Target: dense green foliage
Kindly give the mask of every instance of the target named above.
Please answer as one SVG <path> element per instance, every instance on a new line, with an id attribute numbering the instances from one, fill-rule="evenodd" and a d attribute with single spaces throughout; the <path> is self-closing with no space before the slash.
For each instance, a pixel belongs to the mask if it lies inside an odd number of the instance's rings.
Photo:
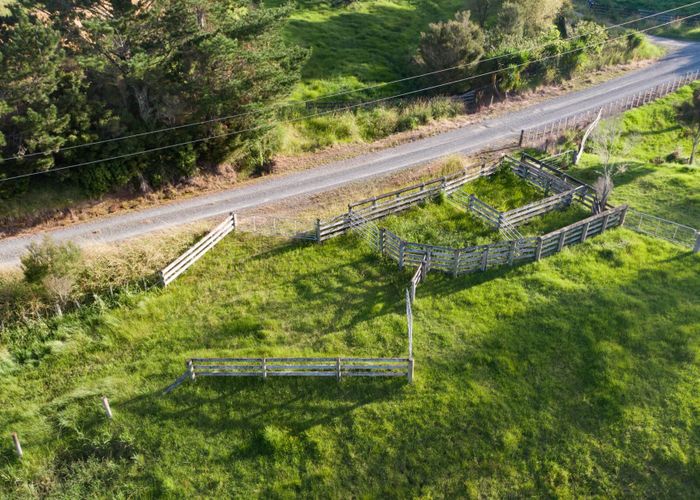
<path id="1" fill-rule="evenodd" d="M 283 42 L 278 33 L 290 8 L 266 9 L 243 0 L 213 2 L 194 0 L 159 0 L 152 2 L 84 2 L 80 10 L 64 2 L 45 2 L 45 16 L 19 3 L 10 6 L 13 15 L 4 19 L 0 36 L 0 86 L 3 90 L 0 117 L 5 144 L 0 151 L 3 157 L 21 156 L 20 161 L 7 161 L 1 166 L 4 177 L 39 171 L 66 164 L 82 162 L 204 138 L 213 138 L 174 149 L 161 149 L 145 156 L 130 157 L 65 172 L 93 191 L 105 191 L 132 181 L 158 186 L 232 158 L 242 165 L 259 166 L 267 162 L 274 147 L 270 143 L 269 124 L 274 115 L 268 105 L 288 95 L 297 81 L 306 53 Z M 165 134 L 147 135 L 94 147 L 55 154 L 30 155 L 77 144 L 234 115 L 237 117 L 175 130 Z"/>

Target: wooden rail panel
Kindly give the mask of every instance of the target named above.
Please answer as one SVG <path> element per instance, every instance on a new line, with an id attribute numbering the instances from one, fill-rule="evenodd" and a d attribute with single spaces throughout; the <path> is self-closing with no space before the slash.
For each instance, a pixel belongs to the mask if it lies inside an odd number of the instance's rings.
<path id="1" fill-rule="evenodd" d="M 235 229 L 235 216 L 232 214 L 210 232 L 202 238 L 189 249 L 167 266 L 160 272 L 161 283 L 164 287 L 171 283 L 202 257 L 227 235 Z"/>

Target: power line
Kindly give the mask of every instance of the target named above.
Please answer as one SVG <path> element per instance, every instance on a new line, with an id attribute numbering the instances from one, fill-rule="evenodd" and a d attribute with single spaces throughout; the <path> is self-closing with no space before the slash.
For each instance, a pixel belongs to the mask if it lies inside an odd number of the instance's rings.
<path id="1" fill-rule="evenodd" d="M 463 82 L 507 71 L 581 51 L 591 47 L 605 45 L 624 38 L 628 35 L 623 35 L 600 42 L 594 43 L 538 59 L 475 75 L 432 86 L 366 102 L 358 103 L 334 110 L 320 112 L 289 120 L 283 120 L 278 123 L 293 123 L 316 117 L 353 109 L 412 95 Z M 50 173 L 106 162 L 127 158 L 164 150 L 208 141 L 274 127 L 277 123 L 275 123 L 224 133 L 187 141 L 114 156 L 106 158 L 78 163 L 45 171 L 22 174 L 4 179 L 0 179 L 0 183 Z M 641 30 L 633 30 L 637 33 L 644 33 L 664 26 L 695 17 L 700 16 L 700 13 L 691 15 Z"/>
<path id="2" fill-rule="evenodd" d="M 0 158 L 0 162 L 11 161 L 52 154 L 81 148 L 126 140 L 186 128 L 210 124 L 262 113 L 267 110 L 252 110 L 240 113 L 148 131 L 106 139 L 98 140 L 80 144 L 68 146 L 49 151 L 35 152 L 27 154 L 20 154 L 5 158 Z M 482 60 L 462 64 L 409 77 L 330 94 L 307 100 L 273 104 L 271 108 L 276 106 L 282 109 L 297 105 L 305 105 L 328 99 L 376 89 L 460 69 L 476 66 L 518 54 L 521 51 L 513 51 Z M 700 0 L 685 5 L 665 10 L 604 28 L 607 31 L 618 28 L 699 4 Z M 535 48 L 542 50 L 558 42 L 550 42 Z M 587 35 L 582 34 L 565 40 L 571 42 Z"/>

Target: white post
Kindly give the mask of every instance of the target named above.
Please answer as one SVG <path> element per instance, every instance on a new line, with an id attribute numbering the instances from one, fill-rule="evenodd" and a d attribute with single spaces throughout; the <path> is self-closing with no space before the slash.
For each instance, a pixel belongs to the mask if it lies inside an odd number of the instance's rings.
<path id="1" fill-rule="evenodd" d="M 12 438 L 17 456 L 21 459 L 23 456 L 23 451 L 20 442 L 19 438 L 16 432 L 12 432 Z"/>
<path id="2" fill-rule="evenodd" d="M 406 309 L 408 332 L 408 346 L 409 358 L 412 358 L 413 338 L 413 321 L 411 303 L 411 298 L 407 289 L 406 296 Z"/>
<path id="3" fill-rule="evenodd" d="M 696 241 L 694 246 L 693 253 L 700 253 L 700 231 L 696 231 L 695 236 L 696 234 Z"/>
<path id="4" fill-rule="evenodd" d="M 112 419 L 113 417 L 110 405 L 107 397 L 103 395 L 102 400 L 102 405 L 105 411 L 106 415 L 109 419 Z"/>

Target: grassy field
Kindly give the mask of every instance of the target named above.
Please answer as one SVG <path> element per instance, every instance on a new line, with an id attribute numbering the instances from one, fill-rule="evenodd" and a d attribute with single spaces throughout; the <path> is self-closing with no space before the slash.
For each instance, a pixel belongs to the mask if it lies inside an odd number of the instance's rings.
<path id="1" fill-rule="evenodd" d="M 408 277 L 364 249 L 364 244 L 348 236 L 321 246 L 286 245 L 251 237 L 231 237 L 169 290 L 124 297 L 122 307 L 67 317 L 46 327 L 3 333 L 1 435 L 17 430 L 24 441 L 25 460 L 14 460 L 8 440 L 3 447 L 0 483 L 4 497 L 55 495 L 59 497 L 185 495 L 266 497 L 429 496 L 579 495 L 696 496 L 700 491 L 699 364 L 700 332 L 698 257 L 619 229 L 539 263 L 454 280 L 434 274 L 417 291 L 415 348 L 418 382 L 357 380 L 342 382 L 303 380 L 244 381 L 207 379 L 185 385 L 165 398 L 159 392 L 182 371 L 185 358 L 197 355 L 347 355 L 398 356 L 407 353 L 402 296 Z M 105 423 L 98 399 L 103 393 L 110 397 L 116 420 Z"/>
<path id="2" fill-rule="evenodd" d="M 402 380 L 262 380 L 206 379 L 184 385 L 167 397 L 160 391 L 184 371 L 184 360 L 193 356 L 272 356 L 276 355 L 405 356 L 407 348 L 403 296 L 410 275 L 374 254 L 352 234 L 321 245 L 292 244 L 248 235 L 232 235 L 167 290 L 122 295 L 115 306 L 101 303 L 47 322 L 0 330 L 0 436 L 0 496 L 9 498 L 56 497 L 333 497 L 700 497 L 700 273 L 700 255 L 618 228 L 540 262 L 452 279 L 434 272 L 418 290 L 415 315 L 416 384 L 409 386 Z M 686 88 L 678 94 L 625 115 L 626 138 L 632 146 L 621 160 L 632 165 L 614 191 L 614 201 L 693 225 L 698 216 L 698 169 L 664 159 L 679 147 L 686 156 L 688 141 L 673 122 L 672 105 L 691 94 Z M 441 238 L 475 229 L 463 223 L 467 216 L 443 202 L 424 206 L 383 224 L 426 238 L 437 221 Z M 464 188 L 502 209 L 542 196 L 504 173 L 493 181 L 483 180 Z M 596 175 L 597 159 L 591 154 L 572 172 L 591 181 Z M 9 433 L 20 434 L 26 455 L 21 462 L 13 456 Z M 116 419 L 107 423 L 100 405 L 100 396 L 108 395 Z M 564 225 L 563 219 L 541 222 Z M 556 217 L 579 216 L 563 212 Z"/>
<path id="3" fill-rule="evenodd" d="M 437 2 L 432 0 L 376 0 L 355 2 L 347 6 L 334 6 L 330 1 L 298 0 L 295 11 L 286 29 L 286 36 L 292 42 L 312 49 L 312 57 L 303 70 L 304 83 L 294 97 L 307 99 L 339 90 L 363 86 L 367 84 L 390 81 L 407 75 L 409 64 L 417 46 L 420 32 L 425 30 L 431 22 L 444 21 L 466 6 L 464 0 L 449 0 Z M 287 0 L 265 0 L 266 5 L 283 5 Z"/>
<path id="4" fill-rule="evenodd" d="M 614 160 L 628 166 L 627 171 L 615 180 L 616 187 L 612 198 L 614 203 L 628 203 L 642 211 L 695 227 L 700 227 L 700 170 L 696 165 L 690 166 L 685 164 L 690 153 L 691 140 L 675 120 L 675 106 L 691 97 L 693 87 L 688 86 L 678 92 L 647 106 L 625 113 L 622 124 L 624 128 L 623 139 L 626 143 L 624 155 Z M 573 169 L 573 174 L 591 182 L 598 176 L 599 162 L 595 155 L 585 154 L 580 166 Z"/>
<path id="5" fill-rule="evenodd" d="M 231 236 L 167 290 L 122 295 L 117 306 L 97 305 L 32 327 L 7 329 L 0 334 L 1 434 L 20 433 L 26 458 L 16 461 L 8 439 L 0 454 L 0 495 L 9 497 L 220 496 L 271 497 L 597 496 L 696 497 L 700 492 L 700 397 L 699 256 L 619 228 L 537 263 L 454 279 L 434 273 L 418 290 L 415 330 L 416 383 L 410 387 L 402 380 L 352 381 L 203 379 L 163 397 L 160 391 L 184 371 L 183 360 L 193 356 L 406 356 L 403 292 L 411 273 L 403 274 L 351 234 L 322 245 L 291 244 L 247 235 Z M 436 222 L 445 223 L 440 236 L 465 229 L 456 223 L 469 217 L 444 203 L 432 203 L 393 220 L 422 238 Z M 504 190 L 526 203 L 542 195 L 503 173 L 492 181 L 482 180 L 466 188 L 501 208 L 510 208 Z M 101 395 L 109 396 L 116 419 L 106 423 L 100 404 Z M 677 199 L 686 199 L 688 184 L 676 187 Z M 636 203 L 647 198 L 630 189 L 629 195 Z M 631 188 L 644 179 L 629 179 Z"/>

